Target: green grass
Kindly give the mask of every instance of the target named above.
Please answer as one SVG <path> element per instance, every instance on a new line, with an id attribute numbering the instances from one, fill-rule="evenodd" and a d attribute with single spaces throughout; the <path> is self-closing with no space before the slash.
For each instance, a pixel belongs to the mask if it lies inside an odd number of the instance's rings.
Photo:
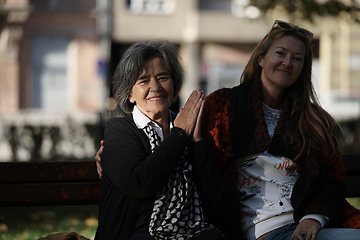
<path id="1" fill-rule="evenodd" d="M 358 209 L 360 209 L 360 198 L 349 198 L 347 199 L 349 203 Z"/>
<path id="2" fill-rule="evenodd" d="M 56 206 L 54 207 L 14 207 L 0 208 L 0 240 L 34 240 L 56 232 L 75 232 L 90 239 L 94 238 L 97 227 L 98 206 Z"/>
<path id="3" fill-rule="evenodd" d="M 98 206 L 94 206 L 66 206 L 44 207 L 14 207 L 0 208 L 0 240 L 36 240 L 47 235 L 58 232 L 75 232 L 90 239 L 94 238 L 97 227 Z M 347 200 L 356 208 L 360 209 L 360 198 L 352 198 Z"/>

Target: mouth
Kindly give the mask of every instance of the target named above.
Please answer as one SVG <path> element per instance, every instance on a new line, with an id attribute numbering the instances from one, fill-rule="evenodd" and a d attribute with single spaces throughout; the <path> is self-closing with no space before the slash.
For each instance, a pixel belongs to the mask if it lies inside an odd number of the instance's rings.
<path id="1" fill-rule="evenodd" d="M 155 97 L 151 97 L 147 98 L 147 100 L 152 101 L 156 101 L 160 100 L 164 98 L 164 96 L 157 96 Z"/>
<path id="2" fill-rule="evenodd" d="M 279 71 L 286 74 L 291 76 L 291 73 L 289 71 L 281 69 L 276 69 Z"/>

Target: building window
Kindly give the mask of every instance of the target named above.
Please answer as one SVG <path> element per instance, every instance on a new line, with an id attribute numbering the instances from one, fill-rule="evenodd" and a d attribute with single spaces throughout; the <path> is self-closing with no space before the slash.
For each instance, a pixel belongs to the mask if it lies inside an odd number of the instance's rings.
<path id="1" fill-rule="evenodd" d="M 234 16 L 241 18 L 245 18 L 254 19 L 259 17 L 260 15 L 260 10 L 255 6 L 249 5 L 250 1 L 248 0 L 232 0 L 231 7 L 232 12 Z"/>
<path id="2" fill-rule="evenodd" d="M 173 12 L 175 8 L 175 1 L 173 0 L 128 0 L 127 2 L 127 6 L 130 11 L 134 13 L 151 14 L 169 14 Z"/>
<path id="3" fill-rule="evenodd" d="M 33 87 L 32 85 L 32 107 L 44 110 L 55 111 L 68 111 L 68 68 L 67 70 L 68 62 L 67 49 L 70 43 L 70 39 L 63 37 L 38 36 L 32 39 L 31 54 Z"/>
<path id="4" fill-rule="evenodd" d="M 210 11 L 227 12 L 231 12 L 231 10 L 232 0 L 199 0 L 198 5 L 199 3 L 199 9 L 201 10 Z"/>

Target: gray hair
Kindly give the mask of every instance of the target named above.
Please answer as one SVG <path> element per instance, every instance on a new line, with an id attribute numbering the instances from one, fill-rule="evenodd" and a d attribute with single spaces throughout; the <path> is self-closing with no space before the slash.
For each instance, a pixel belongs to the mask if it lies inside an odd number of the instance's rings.
<path id="1" fill-rule="evenodd" d="M 131 113 L 135 104 L 130 102 L 128 98 L 132 88 L 135 84 L 144 67 L 144 62 L 155 57 L 161 57 L 169 69 L 171 77 L 173 82 L 174 90 L 173 103 L 177 98 L 183 82 L 183 69 L 179 61 L 180 56 L 179 55 L 176 47 L 165 40 L 156 40 L 152 41 L 146 41 L 133 44 L 128 48 L 122 57 L 113 75 L 113 95 L 116 100 L 125 113 Z"/>

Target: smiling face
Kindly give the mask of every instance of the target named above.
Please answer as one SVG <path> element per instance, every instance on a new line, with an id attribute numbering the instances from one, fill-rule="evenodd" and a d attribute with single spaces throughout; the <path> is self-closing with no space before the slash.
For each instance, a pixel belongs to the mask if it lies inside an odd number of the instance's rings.
<path id="1" fill-rule="evenodd" d="M 304 43 L 299 39 L 293 36 L 289 35 L 285 35 L 280 38 L 274 41 L 273 45 L 269 49 L 266 54 L 266 55 L 259 58 L 259 64 L 262 68 L 261 77 L 263 87 L 272 95 L 281 95 L 286 88 L 294 84 L 297 80 L 303 69 L 306 48 Z"/>
<path id="2" fill-rule="evenodd" d="M 136 104 L 139 110 L 152 120 L 156 120 L 164 118 L 166 119 L 168 115 L 168 110 L 171 105 L 173 100 L 174 92 L 173 82 L 171 77 L 170 72 L 163 59 L 159 57 L 155 57 L 146 61 L 144 64 L 144 67 L 138 78 L 136 82 L 132 88 L 129 97 L 129 101 Z"/>

